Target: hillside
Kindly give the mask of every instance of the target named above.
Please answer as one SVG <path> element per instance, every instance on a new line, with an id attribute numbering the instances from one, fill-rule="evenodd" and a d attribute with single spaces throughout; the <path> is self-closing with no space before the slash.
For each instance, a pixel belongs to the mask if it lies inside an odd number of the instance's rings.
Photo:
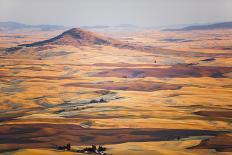
<path id="1" fill-rule="evenodd" d="M 57 45 L 61 47 L 64 46 L 69 46 L 78 47 L 84 46 L 89 47 L 97 45 L 108 46 L 110 46 L 119 49 L 134 50 L 142 52 L 150 53 L 155 54 L 167 56 L 167 55 L 171 55 L 178 56 L 180 55 L 188 57 L 203 57 L 201 56 L 208 57 L 220 57 L 221 55 L 222 54 L 214 53 L 207 53 L 188 51 L 190 52 L 185 52 L 169 49 L 162 48 L 155 45 L 141 45 L 139 44 L 126 41 L 122 41 L 93 32 L 79 28 L 73 28 L 71 29 L 66 31 L 57 36 L 53 37 L 53 38 L 36 42 L 27 44 L 20 44 L 20 45 L 8 48 L 5 49 L 5 52 L 10 53 L 14 53 L 14 52 L 22 49 L 25 47 L 36 47 L 37 51 L 38 51 L 51 48 L 50 45 Z M 227 57 L 231 56 L 231 53 L 225 53 L 224 55 Z"/>
<path id="2" fill-rule="evenodd" d="M 78 46 L 83 45 L 87 46 L 94 45 L 111 45 L 119 43 L 119 41 L 115 40 L 114 39 L 105 37 L 89 31 L 84 30 L 80 28 L 74 28 L 69 30 L 68 30 L 57 36 L 53 38 L 47 40 L 36 42 L 31 44 L 27 44 L 21 45 L 19 46 L 24 46 L 29 47 L 47 45 L 67 45 Z"/>

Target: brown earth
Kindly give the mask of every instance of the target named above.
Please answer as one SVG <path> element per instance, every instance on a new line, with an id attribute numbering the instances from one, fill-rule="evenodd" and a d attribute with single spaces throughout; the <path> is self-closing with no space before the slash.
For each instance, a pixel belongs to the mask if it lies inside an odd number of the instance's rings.
<path id="1" fill-rule="evenodd" d="M 232 110 L 222 110 L 218 111 L 220 110 L 210 111 L 204 110 L 206 111 L 201 110 L 203 111 L 198 111 L 193 113 L 201 116 L 205 116 L 211 118 L 232 118 Z"/>
<path id="2" fill-rule="evenodd" d="M 203 139 L 199 145 L 192 147 L 190 148 L 193 149 L 214 149 L 219 152 L 231 152 L 232 150 L 232 135 L 230 134 L 220 134 L 222 135 L 218 135 L 214 137 L 209 138 L 209 139 L 204 140 Z"/>
<path id="3" fill-rule="evenodd" d="M 116 90 L 133 91 L 144 91 L 149 92 L 161 90 L 174 90 L 181 89 L 181 87 L 180 85 L 168 84 L 156 82 L 148 81 L 124 81 L 120 82 L 107 82 L 89 83 L 69 83 L 64 85 L 67 86 L 73 86 L 91 88 L 98 88 L 108 90 Z"/>
<path id="4" fill-rule="evenodd" d="M 203 66 L 199 66 L 179 65 L 175 65 L 177 66 L 173 66 L 166 68 L 120 68 L 102 71 L 92 76 L 101 77 L 111 77 L 130 78 L 140 78 L 149 77 L 168 78 L 178 78 L 197 77 L 209 77 L 220 78 L 224 77 L 223 73 L 224 74 L 232 72 L 232 67 L 219 67 Z"/>
<path id="5" fill-rule="evenodd" d="M 4 148 L 3 145 L 7 144 L 7 150 L 13 149 L 32 148 L 50 148 L 69 143 L 73 145 L 81 145 L 104 144 L 111 144 L 127 142 L 134 141 L 134 142 L 153 141 L 166 141 L 189 137 L 194 136 L 214 136 L 225 132 L 221 131 L 197 130 L 160 129 L 143 128 L 133 129 L 128 128 L 108 129 L 101 129 L 83 128 L 79 126 L 75 125 L 67 124 L 6 124 L 0 126 L 0 132 L 1 136 L 0 143 L 0 148 L 3 152 Z"/>

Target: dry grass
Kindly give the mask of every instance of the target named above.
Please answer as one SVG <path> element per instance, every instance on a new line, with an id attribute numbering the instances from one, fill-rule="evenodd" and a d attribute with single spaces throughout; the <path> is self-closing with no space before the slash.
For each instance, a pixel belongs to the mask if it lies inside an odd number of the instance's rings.
<path id="1" fill-rule="evenodd" d="M 228 111 L 232 110 L 231 99 L 232 87 L 231 72 L 232 62 L 230 57 L 223 54 L 232 52 L 227 48 L 231 43 L 231 30 L 215 30 L 213 31 L 204 31 L 180 33 L 169 32 L 148 31 L 120 34 L 123 38 L 132 37 L 128 41 L 142 45 L 149 45 L 162 47 L 173 50 L 178 50 L 181 54 L 168 55 L 136 50 L 122 49 L 109 46 L 94 46 L 88 47 L 84 46 L 78 47 L 53 45 L 53 48 L 28 48 L 17 51 L 9 55 L 2 55 L 0 65 L 0 92 L 0 120 L 2 124 L 29 124 L 33 123 L 66 124 L 74 124 L 97 130 L 104 129 L 133 128 L 144 128 L 149 129 L 156 128 L 171 129 L 218 130 L 231 130 L 231 117 L 221 118 L 225 114 L 217 112 L 217 118 L 212 119 L 211 112 L 200 116 L 193 112 L 211 110 Z M 113 154 L 147 154 L 181 154 L 185 155 L 204 154 L 217 154 L 208 150 L 185 149 L 198 144 L 200 140 L 173 141 L 163 142 L 144 142 L 132 143 L 125 143 L 107 146 Z M 125 74 L 134 74 L 129 71 L 138 70 L 152 76 L 127 77 L 115 76 L 96 77 L 95 75 L 108 70 L 119 70 L 126 67 Z M 211 57 L 190 57 L 183 54 L 194 51 L 204 53 L 213 53 L 220 54 L 212 61 L 200 61 Z M 14 154 L 54 154 L 53 150 L 39 150 L 27 149 L 14 152 Z M 100 103 L 92 101 L 103 97 L 113 93 L 119 98 Z M 1 37 L 1 47 L 8 47 L 14 45 L 15 38 L 8 39 Z M 33 42 L 44 38 L 42 33 L 37 37 L 31 34 L 26 40 Z M 184 42 L 173 42 L 163 41 L 168 38 L 175 38 L 193 40 Z M 220 78 L 213 76 L 214 71 L 221 74 Z M 200 76 L 189 76 L 192 72 L 200 74 Z M 66 152 L 55 152 L 57 154 L 73 154 Z M 188 67 L 189 62 L 197 65 Z M 171 73 L 176 76 L 167 76 Z M 107 93 L 101 90 L 108 89 Z M 22 40 L 17 42 L 21 44 Z M 110 136 L 104 138 L 110 139 Z"/>

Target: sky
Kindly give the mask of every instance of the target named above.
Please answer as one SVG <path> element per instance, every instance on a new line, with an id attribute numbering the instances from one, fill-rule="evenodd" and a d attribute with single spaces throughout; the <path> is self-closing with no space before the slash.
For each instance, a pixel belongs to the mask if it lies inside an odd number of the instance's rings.
<path id="1" fill-rule="evenodd" d="M 85 26 L 104 25 L 113 26 L 123 24 L 130 24 L 140 26 L 163 26 L 184 24 L 203 23 L 211 23 L 227 21 L 232 21 L 232 0 L 0 0 L 0 21 L 14 21 L 29 24 L 52 24 L 70 26 Z"/>

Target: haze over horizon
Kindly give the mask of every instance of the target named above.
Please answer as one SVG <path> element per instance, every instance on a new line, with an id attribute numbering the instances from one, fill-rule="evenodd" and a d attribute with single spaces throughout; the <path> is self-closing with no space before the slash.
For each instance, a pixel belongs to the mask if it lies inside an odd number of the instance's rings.
<path id="1" fill-rule="evenodd" d="M 72 26 L 82 26 L 105 25 L 114 26 L 112 25 L 129 24 L 143 26 L 160 26 L 175 25 L 199 23 L 211 23 L 228 21 L 232 21 L 232 11 L 229 7 L 232 6 L 232 0 L 171 0 L 120 0 L 75 0 L 42 0 L 38 1 L 34 0 L 0 0 L 0 21 L 12 21 L 35 25 L 38 24 L 46 24 Z"/>

